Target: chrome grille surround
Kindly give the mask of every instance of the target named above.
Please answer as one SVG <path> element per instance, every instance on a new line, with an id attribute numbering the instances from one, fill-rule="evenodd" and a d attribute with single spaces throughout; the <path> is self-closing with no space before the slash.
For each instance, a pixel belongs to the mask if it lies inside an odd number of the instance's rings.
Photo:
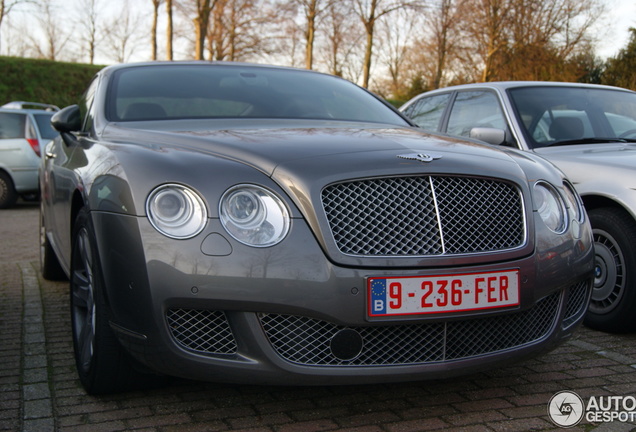
<path id="1" fill-rule="evenodd" d="M 540 301 L 529 310 L 502 315 L 454 321 L 412 324 L 381 325 L 358 327 L 345 327 L 307 317 L 275 314 L 258 314 L 259 319 L 268 339 L 277 353 L 284 359 L 293 363 L 312 366 L 346 366 L 351 367 L 389 365 L 406 365 L 436 363 L 490 354 L 534 343 L 548 336 L 553 328 L 558 315 L 561 293 L 554 293 Z M 340 360 L 331 353 L 330 342 L 334 335 L 344 329 L 353 329 L 362 336 L 363 348 L 359 356 L 352 360 Z"/>
<path id="2" fill-rule="evenodd" d="M 217 311 L 174 308 L 176 309 L 169 309 L 166 313 L 166 318 L 170 333 L 177 344 L 184 349 L 200 353 L 229 355 L 236 353 L 237 347 L 235 339 L 224 311 Z"/>
<path id="3" fill-rule="evenodd" d="M 329 185 L 323 189 L 321 199 L 330 228 L 337 247 L 343 254 L 358 256 L 431 256 L 479 253 L 514 249 L 525 245 L 527 231 L 522 196 L 519 189 L 511 183 L 492 179 L 451 176 L 419 176 L 366 179 Z"/>

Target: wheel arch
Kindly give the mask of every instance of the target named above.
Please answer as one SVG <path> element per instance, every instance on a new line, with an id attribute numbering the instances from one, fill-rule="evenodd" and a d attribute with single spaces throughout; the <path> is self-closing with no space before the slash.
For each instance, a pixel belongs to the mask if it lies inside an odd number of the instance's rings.
<path id="1" fill-rule="evenodd" d="M 76 190 L 73 195 L 70 213 L 70 231 L 71 235 L 74 231 L 74 228 L 78 213 L 85 205 L 85 201 L 82 195 L 79 190 Z"/>
<path id="2" fill-rule="evenodd" d="M 586 211 L 591 211 L 591 210 L 604 207 L 611 208 L 622 211 L 630 215 L 632 219 L 636 219 L 636 217 L 632 211 L 621 203 L 605 196 L 597 195 L 587 195 L 581 197 L 583 201 Z"/>

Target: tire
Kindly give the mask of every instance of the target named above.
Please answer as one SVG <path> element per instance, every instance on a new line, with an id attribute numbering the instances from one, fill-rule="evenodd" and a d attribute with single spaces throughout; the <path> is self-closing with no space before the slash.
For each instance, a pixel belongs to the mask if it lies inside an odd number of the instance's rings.
<path id="1" fill-rule="evenodd" d="M 40 211 L 40 269 L 42 277 L 47 280 L 54 281 L 66 280 L 66 275 L 62 268 L 46 234 L 46 228 L 42 208 Z"/>
<path id="2" fill-rule="evenodd" d="M 4 172 L 0 171 L 0 209 L 6 209 L 14 206 L 18 198 L 18 194 L 15 190 L 13 182 L 9 175 Z"/>
<path id="3" fill-rule="evenodd" d="M 631 332 L 636 330 L 636 317 L 633 312 L 636 308 L 636 221 L 627 213 L 619 209 L 609 208 L 598 208 L 588 212 L 593 230 L 595 253 L 595 281 L 590 304 L 584 323 L 589 327 L 606 332 L 619 333 Z"/>
<path id="4" fill-rule="evenodd" d="M 104 295 L 103 279 L 92 221 L 87 210 L 83 208 L 77 216 L 73 232 L 73 241 L 70 288 L 71 294 L 71 318 L 75 361 L 81 383 L 88 394 L 94 395 L 114 393 L 156 387 L 159 383 L 159 377 L 139 372 L 135 361 L 121 346 L 109 324 L 107 313 L 107 306 Z"/>

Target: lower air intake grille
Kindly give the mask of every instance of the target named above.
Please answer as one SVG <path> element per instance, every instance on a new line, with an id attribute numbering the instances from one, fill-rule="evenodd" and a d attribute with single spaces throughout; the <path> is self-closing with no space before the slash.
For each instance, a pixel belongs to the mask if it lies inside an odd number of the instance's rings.
<path id="1" fill-rule="evenodd" d="M 570 287 L 568 291 L 568 296 L 563 323 L 563 328 L 567 328 L 574 323 L 585 313 L 589 291 L 588 292 L 589 283 L 588 281 L 584 281 Z"/>
<path id="2" fill-rule="evenodd" d="M 327 322 L 305 317 L 274 314 L 258 314 L 261 324 L 270 342 L 279 355 L 287 361 L 303 365 L 344 366 L 405 365 L 448 361 L 488 354 L 532 343 L 547 336 L 554 324 L 558 310 L 560 294 L 556 293 L 544 299 L 528 311 L 499 316 L 447 322 L 383 326 L 343 327 Z M 334 336 L 344 329 L 355 330 L 363 340 L 361 353 L 353 360 L 342 360 L 333 355 L 330 344 Z"/>
<path id="3" fill-rule="evenodd" d="M 169 309 L 166 316 L 168 325 L 171 333 L 175 341 L 182 347 L 189 350 L 209 354 L 234 354 L 237 350 L 237 346 L 224 311 L 195 310 L 191 309 Z"/>

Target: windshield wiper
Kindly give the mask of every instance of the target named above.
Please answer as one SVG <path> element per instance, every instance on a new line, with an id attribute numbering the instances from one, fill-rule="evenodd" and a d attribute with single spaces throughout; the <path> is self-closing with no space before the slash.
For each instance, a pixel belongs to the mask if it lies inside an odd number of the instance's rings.
<path id="1" fill-rule="evenodd" d="M 610 143 L 635 143 L 636 139 L 626 138 L 619 138 L 615 137 L 607 138 L 591 137 L 589 138 L 584 138 L 567 140 L 563 140 L 557 141 L 547 144 L 548 148 L 550 146 L 573 145 L 580 144 Z"/>

